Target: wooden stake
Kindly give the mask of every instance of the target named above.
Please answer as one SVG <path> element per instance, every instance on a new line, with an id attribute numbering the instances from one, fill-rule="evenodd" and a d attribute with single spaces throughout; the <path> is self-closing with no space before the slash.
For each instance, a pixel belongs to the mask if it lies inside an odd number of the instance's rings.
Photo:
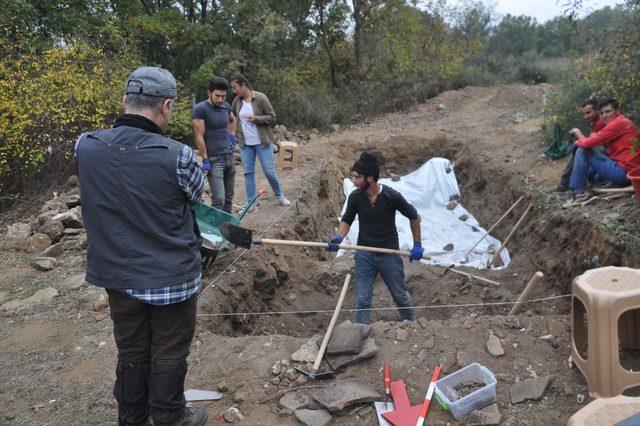
<path id="1" fill-rule="evenodd" d="M 544 277 L 544 273 L 537 271 L 532 277 L 520 295 L 516 303 L 512 308 L 509 313 L 509 315 L 517 315 L 520 311 L 524 303 L 529 300 L 531 295 L 542 281 Z"/>
<path id="2" fill-rule="evenodd" d="M 526 216 L 533 206 L 534 205 L 530 204 L 528 206 L 518 221 L 511 230 L 510 232 L 490 261 L 488 265 L 489 268 L 499 259 L 501 251 L 505 248 L 506 245 L 524 220 Z"/>
<path id="3" fill-rule="evenodd" d="M 482 242 L 487 235 L 511 212 L 519 203 L 523 198 L 523 196 L 522 196 L 507 210 L 489 230 L 485 232 L 485 233 L 468 251 L 465 255 L 465 259 L 481 241 Z"/>

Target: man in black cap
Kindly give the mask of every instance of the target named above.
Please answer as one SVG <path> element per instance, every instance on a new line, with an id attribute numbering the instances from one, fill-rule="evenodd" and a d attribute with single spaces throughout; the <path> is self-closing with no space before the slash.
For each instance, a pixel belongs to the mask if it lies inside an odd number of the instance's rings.
<path id="1" fill-rule="evenodd" d="M 329 251 L 337 251 L 339 245 L 347 234 L 357 213 L 359 221 L 358 245 L 392 249 L 399 249 L 398 235 L 395 223 L 396 211 L 398 211 L 409 219 L 414 242 L 411 252 L 410 261 L 422 259 L 423 251 L 420 234 L 420 217 L 414 207 L 398 192 L 386 186 L 378 184 L 379 172 L 377 157 L 364 151 L 351 169 L 351 180 L 357 188 L 349 196 L 346 210 L 339 225 L 337 233 L 330 240 Z M 376 277 L 379 272 L 397 306 L 401 320 L 415 321 L 411 298 L 406 286 L 401 256 L 394 254 L 378 254 L 359 250 L 355 255 L 356 294 L 355 303 L 356 312 L 355 319 L 356 323 L 369 324 L 371 317 L 371 301 Z"/>
<path id="2" fill-rule="evenodd" d="M 123 101 L 125 113 L 118 117 L 113 128 L 84 133 L 76 144 L 76 158 L 84 223 L 88 238 L 86 282 L 106 289 L 118 352 L 114 395 L 118 403 L 118 425 L 147 425 L 150 415 L 155 425 L 204 425 L 208 414 L 204 408 L 185 408 L 184 383 L 187 370 L 187 359 L 196 324 L 197 293 L 201 277 L 201 261 L 191 205 L 200 201 L 204 184 L 203 176 L 192 150 L 183 144 L 163 136 L 163 130 L 167 127 L 177 90 L 174 77 L 166 70 L 154 67 L 141 67 L 132 72 L 127 79 Z"/>

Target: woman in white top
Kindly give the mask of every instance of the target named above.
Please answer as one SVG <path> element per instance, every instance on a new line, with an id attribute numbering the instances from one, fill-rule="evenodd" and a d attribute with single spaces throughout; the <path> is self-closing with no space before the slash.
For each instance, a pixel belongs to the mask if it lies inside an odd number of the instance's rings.
<path id="1" fill-rule="evenodd" d="M 262 93 L 252 89 L 249 82 L 243 74 L 235 74 L 230 81 L 231 88 L 235 96 L 231 106 L 232 113 L 239 119 L 240 124 L 237 129 L 237 137 L 240 148 L 241 159 L 244 171 L 246 192 L 248 201 L 254 196 L 256 191 L 255 182 L 255 160 L 257 155 L 264 173 L 273 191 L 281 205 L 286 206 L 290 205 L 290 201 L 284 196 L 276 171 L 272 144 L 276 142 L 271 128 L 276 123 L 276 115 L 267 97 Z"/>

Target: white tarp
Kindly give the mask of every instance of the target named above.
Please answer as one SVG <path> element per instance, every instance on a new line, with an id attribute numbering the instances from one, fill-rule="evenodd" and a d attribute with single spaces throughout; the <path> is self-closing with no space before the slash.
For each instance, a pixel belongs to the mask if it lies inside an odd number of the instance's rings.
<path id="1" fill-rule="evenodd" d="M 471 214 L 458 202 L 456 209 L 448 210 L 446 206 L 450 203 L 450 196 L 456 194 L 461 195 L 454 171 L 453 163 L 443 158 L 433 158 L 418 169 L 396 181 L 384 177 L 378 182 L 399 191 L 417 210 L 421 218 L 421 232 L 422 244 L 426 254 L 432 255 L 432 260 L 423 260 L 422 262 L 447 266 L 463 264 L 484 270 L 493 255 L 488 252 L 488 247 L 491 243 L 497 249 L 501 242 L 488 234 L 467 257 L 468 262 L 464 263 L 465 255 L 486 231 Z M 401 250 L 410 250 L 414 244 L 408 219 L 397 212 L 396 222 Z M 356 244 L 358 235 L 358 220 L 357 215 L 343 243 L 348 244 Z M 343 184 L 344 192 L 347 197 L 355 188 L 350 179 L 344 179 Z M 505 248 L 501 253 L 503 266 L 494 269 L 500 269 L 509 265 L 511 259 Z M 442 250 L 449 243 L 453 243 L 454 249 L 449 252 Z M 469 217 L 465 222 L 458 218 L 464 214 Z M 346 199 L 342 211 L 343 215 L 346 208 Z"/>

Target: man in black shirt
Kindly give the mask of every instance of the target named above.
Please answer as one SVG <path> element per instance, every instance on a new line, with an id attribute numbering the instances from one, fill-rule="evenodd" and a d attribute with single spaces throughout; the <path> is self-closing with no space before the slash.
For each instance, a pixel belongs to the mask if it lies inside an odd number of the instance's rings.
<path id="1" fill-rule="evenodd" d="M 330 240 L 329 251 L 337 251 L 340 244 L 349 231 L 356 214 L 358 214 L 360 226 L 357 245 L 394 249 L 399 249 L 398 236 L 395 221 L 396 210 L 409 219 L 414 242 L 411 252 L 410 261 L 422 259 L 423 251 L 420 234 L 420 217 L 414 207 L 398 192 L 386 186 L 378 184 L 379 170 L 377 158 L 372 154 L 364 152 L 351 168 L 351 178 L 357 189 L 349 195 L 346 211 L 339 225 L 337 233 Z M 359 250 L 355 256 L 356 294 L 355 304 L 356 312 L 356 322 L 366 324 L 370 323 L 371 313 L 371 301 L 376 277 L 379 272 L 397 306 L 401 320 L 416 321 L 412 306 L 411 297 L 406 287 L 402 258 L 395 254 L 377 254 Z"/>

